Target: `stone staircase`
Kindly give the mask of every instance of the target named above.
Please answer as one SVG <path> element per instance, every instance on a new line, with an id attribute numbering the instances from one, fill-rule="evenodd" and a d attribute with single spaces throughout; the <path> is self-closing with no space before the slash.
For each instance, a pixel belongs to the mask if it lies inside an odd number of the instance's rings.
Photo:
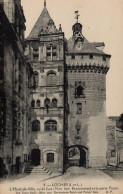
<path id="1" fill-rule="evenodd" d="M 35 167 L 33 166 L 29 166 L 25 171 L 25 173 L 30 174 L 31 173 L 33 175 L 51 175 L 52 173 L 52 171 L 40 165 Z"/>
<path id="2" fill-rule="evenodd" d="M 26 174 L 30 174 L 31 173 L 33 168 L 35 167 L 33 166 L 27 166 L 25 170 L 25 171 Z"/>

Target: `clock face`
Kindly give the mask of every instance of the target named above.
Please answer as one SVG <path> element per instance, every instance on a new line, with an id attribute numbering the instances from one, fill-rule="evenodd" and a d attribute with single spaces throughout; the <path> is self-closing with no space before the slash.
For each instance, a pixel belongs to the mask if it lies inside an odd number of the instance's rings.
<path id="1" fill-rule="evenodd" d="M 78 42 L 76 46 L 77 51 L 78 50 L 81 50 L 82 48 L 82 42 Z"/>

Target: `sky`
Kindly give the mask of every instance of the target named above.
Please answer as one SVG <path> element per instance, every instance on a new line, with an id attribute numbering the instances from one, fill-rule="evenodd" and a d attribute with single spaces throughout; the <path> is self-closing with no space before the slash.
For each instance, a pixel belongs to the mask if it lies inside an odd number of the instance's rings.
<path id="1" fill-rule="evenodd" d="M 65 32 L 65 36 L 68 40 L 72 35 L 72 25 L 76 22 L 75 18 L 74 11 L 78 10 L 80 15 L 79 22 L 84 26 L 82 31 L 84 36 L 91 42 L 105 42 L 105 47 L 104 52 L 111 55 L 110 65 L 110 69 L 107 74 L 106 79 L 106 112 L 107 116 L 119 116 L 123 111 L 123 0 L 46 0 L 46 5 L 51 17 L 54 21 L 57 29 L 61 23 L 63 32 Z M 26 20 L 26 28 L 25 37 L 27 37 L 32 29 L 40 14 L 43 8 L 44 4 L 44 0 L 20 0 L 23 7 Z"/>

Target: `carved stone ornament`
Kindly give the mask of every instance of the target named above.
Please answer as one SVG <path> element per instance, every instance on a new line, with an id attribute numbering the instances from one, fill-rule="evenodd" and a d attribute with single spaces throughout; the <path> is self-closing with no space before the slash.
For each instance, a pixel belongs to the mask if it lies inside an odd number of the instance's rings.
<path id="1" fill-rule="evenodd" d="M 63 71 L 63 67 L 61 66 L 59 66 L 58 69 L 59 72 L 62 72 Z"/>
<path id="2" fill-rule="evenodd" d="M 75 85 L 77 88 L 80 84 L 84 89 L 85 86 L 85 82 L 83 81 L 77 81 L 76 80 Z"/>
<path id="3" fill-rule="evenodd" d="M 75 87 L 71 84 L 69 85 L 70 87 L 71 88 Z"/>
<path id="4" fill-rule="evenodd" d="M 41 97 L 44 97 L 44 94 L 40 94 Z"/>
<path id="5" fill-rule="evenodd" d="M 79 121 L 77 121 L 75 125 L 76 130 L 79 131 L 80 131 L 81 127 L 81 125 Z"/>
<path id="6" fill-rule="evenodd" d="M 40 70 L 40 73 L 44 73 L 44 68 L 43 66 Z"/>
<path id="7" fill-rule="evenodd" d="M 63 114 L 59 114 L 59 118 L 62 119 L 63 119 Z"/>
<path id="8" fill-rule="evenodd" d="M 62 97 L 63 95 L 63 93 L 60 93 L 59 96 Z"/>
<path id="9" fill-rule="evenodd" d="M 38 49 L 39 45 L 38 43 L 34 44 L 33 45 L 33 49 Z"/>
<path id="10" fill-rule="evenodd" d="M 59 40 L 58 44 L 61 45 L 63 44 L 62 40 Z"/>
<path id="11" fill-rule="evenodd" d="M 35 139 L 35 141 L 34 142 L 38 145 L 40 145 L 41 142 L 40 139 Z"/>
<path id="12" fill-rule="evenodd" d="M 75 137 L 76 140 L 80 140 L 82 138 L 78 135 L 76 136 Z"/>

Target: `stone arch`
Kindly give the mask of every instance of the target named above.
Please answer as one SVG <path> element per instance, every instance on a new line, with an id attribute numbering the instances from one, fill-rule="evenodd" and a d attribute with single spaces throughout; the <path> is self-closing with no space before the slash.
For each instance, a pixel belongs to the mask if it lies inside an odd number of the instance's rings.
<path id="1" fill-rule="evenodd" d="M 82 145 L 72 145 L 68 147 L 68 160 L 69 166 L 80 166 L 80 167 L 82 166 L 87 168 L 88 166 L 88 148 Z"/>
<path id="2" fill-rule="evenodd" d="M 56 72 L 52 70 L 51 70 L 47 72 L 47 76 L 51 74 L 57 75 L 56 74 Z"/>
<path id="3" fill-rule="evenodd" d="M 51 70 L 47 72 L 47 77 L 46 78 L 47 82 L 46 80 L 47 84 L 48 85 L 56 85 L 57 83 L 57 76 L 55 71 Z"/>

